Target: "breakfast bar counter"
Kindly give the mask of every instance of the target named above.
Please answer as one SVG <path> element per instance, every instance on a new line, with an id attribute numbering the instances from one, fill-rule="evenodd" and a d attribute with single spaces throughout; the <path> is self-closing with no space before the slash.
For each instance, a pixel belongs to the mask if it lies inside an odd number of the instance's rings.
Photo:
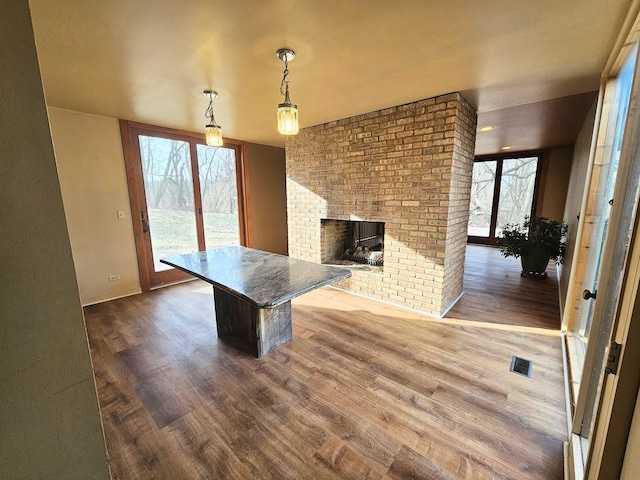
<path id="1" fill-rule="evenodd" d="M 259 358 L 266 354 L 270 349 L 292 339 L 291 308 L 291 299 L 317 288 L 350 276 L 351 272 L 344 268 L 327 266 L 240 246 L 231 246 L 195 253 L 162 258 L 161 262 L 191 274 L 213 285 L 217 329 L 219 337 L 231 337 L 240 345 Z"/>

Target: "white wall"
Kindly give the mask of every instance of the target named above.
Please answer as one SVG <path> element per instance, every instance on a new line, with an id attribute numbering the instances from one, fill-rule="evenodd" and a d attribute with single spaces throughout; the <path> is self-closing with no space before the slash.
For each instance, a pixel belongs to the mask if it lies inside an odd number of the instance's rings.
<path id="1" fill-rule="evenodd" d="M 3 1 L 0 22 L 0 162 L 2 169 L 0 176 L 0 274 L 0 479 L 109 479 L 109 472 L 83 315 L 80 304 L 41 81 L 27 0 Z"/>
<path id="2" fill-rule="evenodd" d="M 537 215 L 542 216 L 559 221 L 563 221 L 564 210 L 570 176 L 573 154 L 573 147 L 563 147 L 550 149 L 546 158 L 543 175 L 544 175 L 544 188 L 537 202 Z"/>
<path id="3" fill-rule="evenodd" d="M 119 124 L 116 119 L 92 115 L 49 107 L 49 114 L 65 210 L 81 301 L 85 305 L 140 292 L 140 286 Z M 108 281 L 109 275 L 121 275 L 118 281 Z M 118 219 L 118 210 L 125 212 L 125 219 Z"/>

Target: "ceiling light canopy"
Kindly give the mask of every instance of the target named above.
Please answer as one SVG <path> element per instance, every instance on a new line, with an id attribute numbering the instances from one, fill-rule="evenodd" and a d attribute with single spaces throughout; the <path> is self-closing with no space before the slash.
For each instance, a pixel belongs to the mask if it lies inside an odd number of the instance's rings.
<path id="1" fill-rule="evenodd" d="M 280 92 L 284 97 L 284 102 L 279 104 L 277 110 L 277 123 L 279 133 L 283 135 L 294 135 L 298 133 L 298 110 L 297 105 L 291 103 L 289 96 L 289 84 L 287 77 L 289 73 L 288 66 L 288 62 L 295 58 L 295 52 L 289 49 L 282 48 L 276 52 L 277 57 L 284 62 L 284 69 L 283 76 L 280 88 Z"/>
<path id="2" fill-rule="evenodd" d="M 484 126 L 479 129 L 480 132 L 488 132 L 493 130 L 495 128 L 492 126 Z"/>
<path id="3" fill-rule="evenodd" d="M 208 123 L 205 127 L 205 136 L 207 145 L 219 147 L 223 145 L 222 131 L 220 126 L 215 121 L 213 110 L 213 99 L 218 96 L 217 92 L 209 90 L 205 90 L 204 95 L 209 97 L 209 104 L 205 113 L 205 117 L 209 119 Z"/>

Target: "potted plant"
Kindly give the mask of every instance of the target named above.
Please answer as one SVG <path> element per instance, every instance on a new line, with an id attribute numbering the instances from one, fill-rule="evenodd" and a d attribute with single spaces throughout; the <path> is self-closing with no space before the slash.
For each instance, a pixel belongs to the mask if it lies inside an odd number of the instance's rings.
<path id="1" fill-rule="evenodd" d="M 549 261 L 554 260 L 558 265 L 563 262 L 566 246 L 563 240 L 567 230 L 566 224 L 543 217 L 526 216 L 523 224 L 508 224 L 503 227 L 501 235 L 497 240 L 497 244 L 501 247 L 502 256 L 521 258 L 522 270 L 522 275 L 529 274 L 529 275 L 546 276 L 545 271 Z"/>

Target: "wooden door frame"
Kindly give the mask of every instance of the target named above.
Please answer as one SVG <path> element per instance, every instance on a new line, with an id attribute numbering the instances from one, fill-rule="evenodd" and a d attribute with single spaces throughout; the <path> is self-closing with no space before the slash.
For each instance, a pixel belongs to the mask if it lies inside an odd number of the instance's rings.
<path id="1" fill-rule="evenodd" d="M 594 411 L 595 419 L 592 433 L 592 441 L 587 463 L 586 474 L 587 478 L 618 478 L 622 467 L 628 435 L 640 385 L 640 347 L 640 298 L 639 294 L 640 274 L 640 216 L 636 211 L 629 244 L 629 250 L 624 265 L 624 276 L 611 334 L 611 339 L 621 345 L 620 359 L 618 369 L 615 375 L 605 375 L 598 408 Z M 635 154 L 640 156 L 640 149 Z M 635 132 L 640 132 L 636 127 Z M 636 198 L 636 210 L 638 205 Z"/>
<path id="2" fill-rule="evenodd" d="M 637 345 L 640 338 L 640 300 L 638 296 L 640 277 L 640 216 L 638 212 L 640 199 L 640 187 L 631 183 L 633 178 L 637 182 L 640 165 L 640 146 L 636 145 L 640 130 L 640 47 L 635 54 L 634 73 L 614 192 L 614 197 L 603 257 L 603 269 L 600 284 L 607 288 L 612 281 L 611 276 L 620 274 L 620 267 L 624 273 L 616 297 L 615 311 L 607 344 L 610 339 L 621 345 L 620 360 L 616 374 L 604 374 L 599 401 L 593 411 L 593 427 L 591 431 L 591 442 L 585 471 L 587 478 L 618 478 L 621 470 L 630 426 L 640 383 L 640 350 Z M 596 302 L 592 328 L 600 329 L 600 324 L 604 321 L 601 312 L 604 308 Z M 619 235 L 620 226 L 627 215 L 633 215 L 629 237 L 624 231 L 624 238 Z M 632 44 L 621 50 L 621 63 L 632 51 Z M 587 350 L 586 366 L 587 361 L 594 363 L 595 349 Z M 615 256 L 623 249 L 627 245 L 624 258 Z M 635 205 L 633 212 L 625 211 L 630 205 Z M 599 380 L 592 375 L 591 382 Z M 574 423 L 573 433 L 578 433 Z M 576 414 L 576 423 L 581 420 Z"/>
<path id="3" fill-rule="evenodd" d="M 579 424 L 585 421 L 582 392 L 579 396 L 571 428 L 566 460 L 570 479 L 618 479 L 623 465 L 626 444 L 640 384 L 640 370 L 636 367 L 640 361 L 640 299 L 638 295 L 638 284 L 640 280 L 640 219 L 637 202 L 624 266 L 624 274 L 614 315 L 610 338 L 621 344 L 620 362 L 616 374 L 604 376 L 599 404 L 594 412 L 593 425 L 588 455 L 583 465 L 581 442 Z M 576 241 L 576 246 L 581 247 L 586 210 L 591 190 L 593 165 L 602 148 L 599 139 L 602 132 L 606 131 L 608 119 L 605 97 L 608 85 L 617 75 L 629 51 L 638 40 L 640 33 L 640 1 L 633 0 L 615 45 L 610 54 L 602 76 L 597 106 L 584 191 Z M 607 244 L 614 234 L 618 234 L 624 198 L 620 198 L 620 184 L 629 173 L 630 157 L 640 155 L 640 150 L 632 148 L 640 131 L 640 99 L 634 98 L 632 90 L 614 195 L 620 200 L 614 201 L 607 232 Z M 574 259 L 570 274 L 571 281 L 567 295 L 563 331 L 572 323 L 570 303 L 576 288 L 577 263 Z M 608 244 L 603 253 L 602 274 L 599 284 L 607 291 L 610 276 L 614 274 L 610 268 L 615 251 Z M 637 92 L 639 64 L 637 55 L 632 89 Z M 600 314 L 595 311 L 591 331 L 599 331 Z M 587 350 L 587 361 L 594 356 L 594 347 Z M 604 302 L 596 302 L 595 309 Z M 605 300 L 601 295 L 598 291 L 598 299 Z M 596 343 L 594 337 L 589 345 Z"/>
<path id="4" fill-rule="evenodd" d="M 204 134 L 190 132 L 120 119 L 119 121 L 121 133 L 133 228 L 140 282 L 142 291 L 148 291 L 157 286 L 190 278 L 188 274 L 175 269 L 167 270 L 168 274 L 162 272 L 156 273 L 162 278 L 153 284 L 149 269 L 149 262 L 153 262 L 150 238 L 149 234 L 144 232 L 141 217 L 142 211 L 148 216 L 138 139 L 139 134 L 188 142 L 193 176 L 198 174 L 198 168 L 196 144 L 206 145 Z M 247 247 L 248 218 L 247 220 L 246 174 L 244 158 L 246 147 L 245 142 L 224 138 L 224 147 L 234 149 L 236 153 L 236 186 L 238 194 L 238 208 L 240 243 Z M 204 239 L 201 200 L 198 180 L 192 182 L 194 186 L 194 205 L 198 235 L 198 249 L 204 248 Z"/>
<path id="5" fill-rule="evenodd" d="M 489 231 L 489 237 L 468 236 L 467 242 L 475 244 L 496 245 L 495 232 L 497 225 L 497 218 L 500 195 L 503 161 L 506 159 L 513 159 L 531 157 L 537 157 L 536 177 L 534 183 L 534 189 L 533 193 L 531 215 L 535 215 L 537 211 L 537 201 L 539 196 L 539 192 L 544 181 L 542 172 L 547 163 L 547 156 L 546 151 L 536 150 L 526 151 L 508 153 L 503 153 L 491 155 L 479 155 L 474 158 L 474 164 L 489 161 L 496 161 L 496 179 L 494 185 L 494 190 L 491 211 L 491 217 Z"/>

